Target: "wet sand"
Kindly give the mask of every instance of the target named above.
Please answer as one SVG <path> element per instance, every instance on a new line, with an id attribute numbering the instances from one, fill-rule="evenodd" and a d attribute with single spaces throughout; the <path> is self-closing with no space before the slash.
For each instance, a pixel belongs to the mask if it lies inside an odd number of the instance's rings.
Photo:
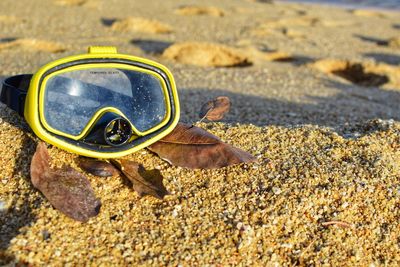
<path id="1" fill-rule="evenodd" d="M 182 121 L 195 123 L 202 103 L 218 95 L 230 96 L 233 108 L 222 123 L 200 123 L 201 126 L 227 142 L 250 152 L 258 158 L 258 162 L 215 170 L 192 170 L 171 166 L 146 149 L 125 158 L 141 162 L 146 168 L 159 168 L 163 175 L 166 187 L 172 194 L 161 201 L 150 197 L 139 198 L 122 178 L 103 178 L 87 175 L 103 205 L 99 215 L 85 224 L 73 221 L 54 209 L 30 182 L 29 165 L 38 140 L 19 116 L 0 103 L 0 264 L 26 263 L 34 266 L 87 265 L 182 265 L 341 265 L 395 265 L 400 263 L 400 199 L 400 47 L 400 13 L 386 11 L 352 10 L 306 4 L 268 3 L 243 0 L 202 1 L 200 6 L 186 4 L 179 0 L 164 1 L 46 0 L 39 2 L 2 0 L 0 4 L 0 78 L 20 73 L 32 73 L 42 65 L 56 58 L 85 52 L 88 45 L 115 45 L 120 52 L 151 58 L 168 66 L 175 76 L 181 99 Z M 70 164 L 77 168 L 74 161 L 77 156 L 52 147 L 50 151 L 54 165 Z"/>

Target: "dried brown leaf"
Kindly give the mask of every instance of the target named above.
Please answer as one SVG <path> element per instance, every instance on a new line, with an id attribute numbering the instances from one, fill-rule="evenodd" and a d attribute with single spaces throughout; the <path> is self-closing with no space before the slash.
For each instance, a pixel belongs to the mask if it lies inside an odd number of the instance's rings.
<path id="1" fill-rule="evenodd" d="M 145 195 L 151 195 L 160 199 L 163 199 L 164 196 L 169 194 L 169 193 L 163 184 L 163 177 L 160 172 L 160 171 L 156 169 L 152 170 L 147 170 L 141 165 L 135 162 L 121 159 L 122 160 L 112 160 L 112 163 L 131 181 L 133 188 L 141 197 Z"/>
<path id="2" fill-rule="evenodd" d="M 230 109 L 231 103 L 229 98 L 225 96 L 221 96 L 209 101 L 202 106 L 200 112 L 199 111 L 199 116 L 202 120 L 205 118 L 211 121 L 216 121 L 221 120 L 224 116 Z"/>
<path id="3" fill-rule="evenodd" d="M 106 177 L 115 176 L 119 174 L 118 170 L 110 163 L 102 160 L 98 160 L 96 159 L 79 157 L 77 160 L 78 166 L 85 171 L 91 174 L 102 177 Z"/>
<path id="4" fill-rule="evenodd" d="M 100 212 L 101 203 L 95 196 L 89 182 L 86 177 L 68 165 L 61 168 L 51 168 L 50 163 L 51 159 L 48 153 L 46 145 L 44 142 L 40 142 L 32 159 L 30 170 L 32 183 L 49 201 L 54 207 L 73 219 L 80 221 L 85 222 L 91 217 L 95 216 Z"/>
<path id="5" fill-rule="evenodd" d="M 248 163 L 256 160 L 254 156 L 247 152 L 229 145 L 223 142 L 217 137 L 206 131 L 198 127 L 180 123 L 179 123 L 172 132 L 164 138 L 148 147 L 152 151 L 156 153 L 162 158 L 174 165 L 194 169 L 212 169 L 224 167 L 241 163 Z"/>

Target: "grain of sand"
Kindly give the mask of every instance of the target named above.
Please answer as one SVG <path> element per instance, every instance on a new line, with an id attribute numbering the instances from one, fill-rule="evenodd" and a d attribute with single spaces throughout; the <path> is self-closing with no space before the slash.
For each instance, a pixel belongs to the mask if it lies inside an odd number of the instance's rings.
<path id="1" fill-rule="evenodd" d="M 137 161 L 147 168 L 158 168 L 165 177 L 165 185 L 172 194 L 162 201 L 149 197 L 139 198 L 121 177 L 103 178 L 87 175 L 103 205 L 100 214 L 85 224 L 73 221 L 54 209 L 29 181 L 29 164 L 38 140 L 16 114 L 0 103 L 0 265 L 27 264 L 33 266 L 52 266 L 71 265 L 106 266 L 143 265 L 147 266 L 248 265 L 332 265 L 361 266 L 398 265 L 400 261 L 400 114 L 399 110 L 400 88 L 396 79 L 400 62 L 400 52 L 396 46 L 388 44 L 400 35 L 398 13 L 354 11 L 317 5 L 269 3 L 240 0 L 202 1 L 201 6 L 219 9 L 225 16 L 176 14 L 176 10 L 182 7 L 181 1 L 107 1 L 103 0 L 55 1 L 1 0 L 0 5 L 0 76 L 34 72 L 40 66 L 54 59 L 84 51 L 88 45 L 115 45 L 121 52 L 152 58 L 168 66 L 175 75 L 181 99 L 183 122 L 195 122 L 202 103 L 218 95 L 230 96 L 233 104 L 231 112 L 222 123 L 204 123 L 200 125 L 226 142 L 251 152 L 259 160 L 255 163 L 214 170 L 190 170 L 171 166 L 146 150 L 125 157 Z M 250 64 L 218 68 L 175 59 L 189 56 L 163 57 L 163 51 L 173 44 L 209 43 L 231 48 L 241 54 L 248 55 Z M 129 27 L 129 31 L 114 31 L 111 23 L 127 18 L 141 18 L 171 26 L 174 31 L 159 33 Z M 50 151 L 54 165 L 70 164 L 78 169 L 73 160 L 78 156 L 52 147 Z M 262 55 L 278 51 L 291 59 L 283 62 L 266 59 Z M 193 58 L 197 56 L 196 47 L 190 47 Z M 216 63 L 211 50 L 207 56 Z M 31 42 L 37 45 L 29 50 Z M 204 48 L 199 53 L 208 53 Z"/>

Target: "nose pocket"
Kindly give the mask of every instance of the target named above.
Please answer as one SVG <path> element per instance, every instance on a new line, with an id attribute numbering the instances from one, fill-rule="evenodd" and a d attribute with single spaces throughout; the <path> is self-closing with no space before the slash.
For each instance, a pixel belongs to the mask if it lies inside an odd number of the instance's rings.
<path id="1" fill-rule="evenodd" d="M 118 146 L 122 145 L 126 143 L 131 139 L 132 135 L 132 128 L 129 122 L 123 117 L 119 115 L 112 112 L 106 112 L 99 118 L 95 124 L 89 132 L 83 139 L 84 142 L 91 144 L 96 144 L 112 146 Z"/>

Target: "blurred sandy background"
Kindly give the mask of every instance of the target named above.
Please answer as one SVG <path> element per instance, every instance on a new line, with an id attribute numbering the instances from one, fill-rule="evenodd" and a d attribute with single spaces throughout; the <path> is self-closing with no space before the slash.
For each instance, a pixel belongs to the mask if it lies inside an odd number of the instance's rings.
<path id="1" fill-rule="evenodd" d="M 295 265 L 394 265 L 400 261 L 400 211 L 400 123 L 400 13 L 393 11 L 353 9 L 305 4 L 242 0 L 200 1 L 58 0 L 51 1 L 1 0 L 0 5 L 0 74 L 1 78 L 20 73 L 31 73 L 47 62 L 65 56 L 85 52 L 89 45 L 114 45 L 120 52 L 150 58 L 167 65 L 175 76 L 181 100 L 183 122 L 195 122 L 202 103 L 218 95 L 230 96 L 233 109 L 222 123 L 204 123 L 200 125 L 227 142 L 249 151 L 259 159 L 257 163 L 210 171 L 185 169 L 171 166 L 146 150 L 127 157 L 143 163 L 147 167 L 160 169 L 166 180 L 166 187 L 174 194 L 161 201 L 146 197 L 141 199 L 119 179 L 105 179 L 89 175 L 92 186 L 103 204 L 101 214 L 85 225 L 72 221 L 54 209 L 29 181 L 29 165 L 37 140 L 17 115 L 0 103 L 0 264 L 24 263 L 34 265 L 171 265 L 264 265 L 268 264 Z M 75 155 L 53 148 L 51 152 L 56 165 L 74 164 Z M 346 227 L 326 224 L 333 221 L 344 222 Z"/>

